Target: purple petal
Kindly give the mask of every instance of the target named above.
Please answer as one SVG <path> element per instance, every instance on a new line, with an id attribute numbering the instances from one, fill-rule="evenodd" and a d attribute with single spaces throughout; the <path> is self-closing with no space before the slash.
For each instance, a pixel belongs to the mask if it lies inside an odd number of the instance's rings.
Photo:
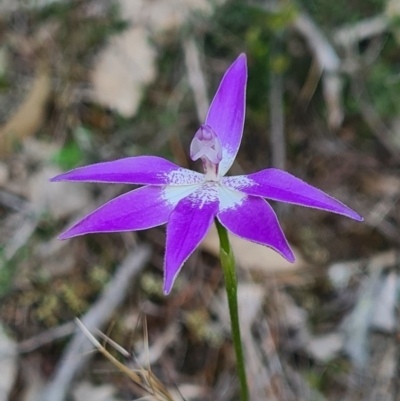
<path id="1" fill-rule="evenodd" d="M 263 197 L 273 200 L 295 204 L 303 206 L 325 210 L 343 215 L 359 221 L 364 220 L 361 216 L 351 209 L 339 201 L 320 190 L 312 186 L 284 171 L 270 168 L 253 174 L 245 176 L 227 177 L 222 179 L 222 184 L 232 189 L 243 192 L 247 194 Z"/>
<path id="2" fill-rule="evenodd" d="M 293 253 L 283 233 L 275 213 L 270 205 L 260 197 L 244 196 L 241 200 L 233 205 L 221 210 L 217 216 L 222 225 L 234 234 L 242 238 L 270 247 L 282 255 L 288 261 L 293 262 L 295 258 Z M 225 190 L 226 194 L 232 198 L 232 191 Z"/>
<path id="3" fill-rule="evenodd" d="M 245 114 L 245 97 L 247 77 L 247 73 L 246 54 L 241 54 L 229 68 L 226 72 L 222 80 L 210 107 L 205 124 L 211 127 L 218 136 L 223 148 L 222 160 L 219 166 L 219 172 L 222 177 L 231 166 L 236 156 L 241 141 L 243 130 Z"/>
<path id="4" fill-rule="evenodd" d="M 169 201 L 165 196 L 165 192 L 163 187 L 147 186 L 129 192 L 118 197 L 110 201 L 85 217 L 65 232 L 58 237 L 61 239 L 65 239 L 89 233 L 111 232 L 141 230 L 157 226 L 166 223 L 172 211 L 176 204 Z"/>
<path id="5" fill-rule="evenodd" d="M 193 252 L 206 235 L 218 211 L 218 195 L 216 185 L 212 185 L 205 184 L 192 194 L 180 201 L 170 216 L 167 227 L 166 249 L 164 275 L 164 294 L 170 293 L 173 284 L 183 264 Z"/>
<path id="6" fill-rule="evenodd" d="M 167 160 L 156 156 L 138 156 L 120 159 L 114 161 L 99 163 L 78 168 L 59 175 L 51 179 L 51 181 L 72 181 L 95 182 L 121 183 L 132 184 L 155 185 L 188 185 L 204 182 L 204 175 L 182 168 Z"/>

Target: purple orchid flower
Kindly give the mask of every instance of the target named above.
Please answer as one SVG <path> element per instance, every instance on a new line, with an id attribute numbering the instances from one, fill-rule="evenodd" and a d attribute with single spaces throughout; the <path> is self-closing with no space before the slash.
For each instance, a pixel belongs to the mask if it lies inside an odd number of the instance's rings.
<path id="1" fill-rule="evenodd" d="M 166 250 L 164 272 L 164 292 L 168 295 L 182 266 L 206 235 L 215 217 L 231 232 L 240 237 L 272 248 L 289 261 L 294 262 L 294 256 L 272 208 L 263 198 L 320 209 L 340 214 L 361 221 L 362 217 L 339 201 L 286 172 L 272 168 L 248 175 L 225 177 L 235 158 L 241 141 L 245 115 L 245 96 L 247 76 L 246 56 L 242 53 L 226 72 L 211 105 L 205 122 L 196 133 L 190 147 L 191 160 L 202 159 L 204 174 L 182 168 L 162 158 L 154 156 L 144 156 L 132 157 L 81 167 L 57 176 L 52 181 L 71 181 L 137 184 L 146 185 L 113 199 L 82 219 L 58 237 L 64 239 L 91 233 L 143 230 L 167 223 Z"/>

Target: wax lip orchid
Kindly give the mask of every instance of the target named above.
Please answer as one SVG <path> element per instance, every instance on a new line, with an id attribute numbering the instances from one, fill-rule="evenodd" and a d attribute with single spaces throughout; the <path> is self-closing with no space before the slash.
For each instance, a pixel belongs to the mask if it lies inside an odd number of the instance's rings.
<path id="1" fill-rule="evenodd" d="M 331 211 L 361 221 L 361 216 L 337 200 L 284 171 L 271 168 L 247 175 L 224 177 L 236 156 L 241 141 L 245 115 L 245 96 L 247 77 L 246 55 L 241 54 L 225 73 L 211 105 L 205 122 L 196 133 L 190 147 L 190 155 L 193 160 L 202 159 L 204 174 L 182 168 L 167 160 L 154 156 L 144 156 L 132 157 L 81 167 L 57 176 L 52 181 L 71 181 L 137 184 L 146 185 L 113 199 L 79 221 L 58 238 L 65 239 L 90 233 L 142 230 L 167 223 L 167 230 L 164 275 L 164 292 L 168 294 L 181 267 L 205 236 L 216 217 L 223 226 L 237 236 L 272 248 L 289 261 L 294 261 L 294 257 L 272 208 L 263 198 Z"/>

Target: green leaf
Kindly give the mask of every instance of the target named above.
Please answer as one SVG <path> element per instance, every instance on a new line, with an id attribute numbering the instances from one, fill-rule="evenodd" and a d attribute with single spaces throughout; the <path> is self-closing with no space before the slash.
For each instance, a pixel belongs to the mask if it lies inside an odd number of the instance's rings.
<path id="1" fill-rule="evenodd" d="M 52 161 L 60 166 L 64 170 L 68 170 L 78 165 L 83 158 L 82 152 L 80 148 L 76 142 L 71 142 L 66 144 L 63 148 L 52 157 Z"/>

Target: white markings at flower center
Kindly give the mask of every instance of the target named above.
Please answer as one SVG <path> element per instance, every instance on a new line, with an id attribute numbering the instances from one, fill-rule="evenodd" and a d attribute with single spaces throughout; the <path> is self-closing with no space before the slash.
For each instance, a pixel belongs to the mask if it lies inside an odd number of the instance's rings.
<path id="1" fill-rule="evenodd" d="M 222 184 L 219 184 L 219 212 L 228 209 L 235 209 L 242 204 L 247 196 L 246 194 L 230 189 Z"/>
<path id="2" fill-rule="evenodd" d="M 173 185 L 180 186 L 187 185 L 200 184 L 204 182 L 205 178 L 204 174 L 199 173 L 183 168 L 179 168 L 181 169 L 174 170 L 164 174 L 167 178 L 169 185 Z"/>
<path id="3" fill-rule="evenodd" d="M 171 205 L 176 206 L 180 200 L 187 197 L 197 190 L 199 187 L 198 183 L 194 185 L 171 186 L 166 186 L 162 192 L 161 196 L 165 201 Z"/>
<path id="4" fill-rule="evenodd" d="M 231 177 L 223 177 L 221 180 L 222 185 L 224 185 L 230 189 L 240 191 L 244 188 L 254 186 L 255 182 L 246 176 L 233 176 Z"/>
<path id="5" fill-rule="evenodd" d="M 201 184 L 178 186 L 166 186 L 162 193 L 162 198 L 171 205 L 176 206 L 180 200 L 189 197 L 193 206 L 201 209 L 206 203 L 219 202 L 219 211 L 222 211 L 226 209 L 234 209 L 242 204 L 247 195 L 243 193 L 233 190 L 225 186 L 218 182 L 213 182 L 209 181 Z"/>

